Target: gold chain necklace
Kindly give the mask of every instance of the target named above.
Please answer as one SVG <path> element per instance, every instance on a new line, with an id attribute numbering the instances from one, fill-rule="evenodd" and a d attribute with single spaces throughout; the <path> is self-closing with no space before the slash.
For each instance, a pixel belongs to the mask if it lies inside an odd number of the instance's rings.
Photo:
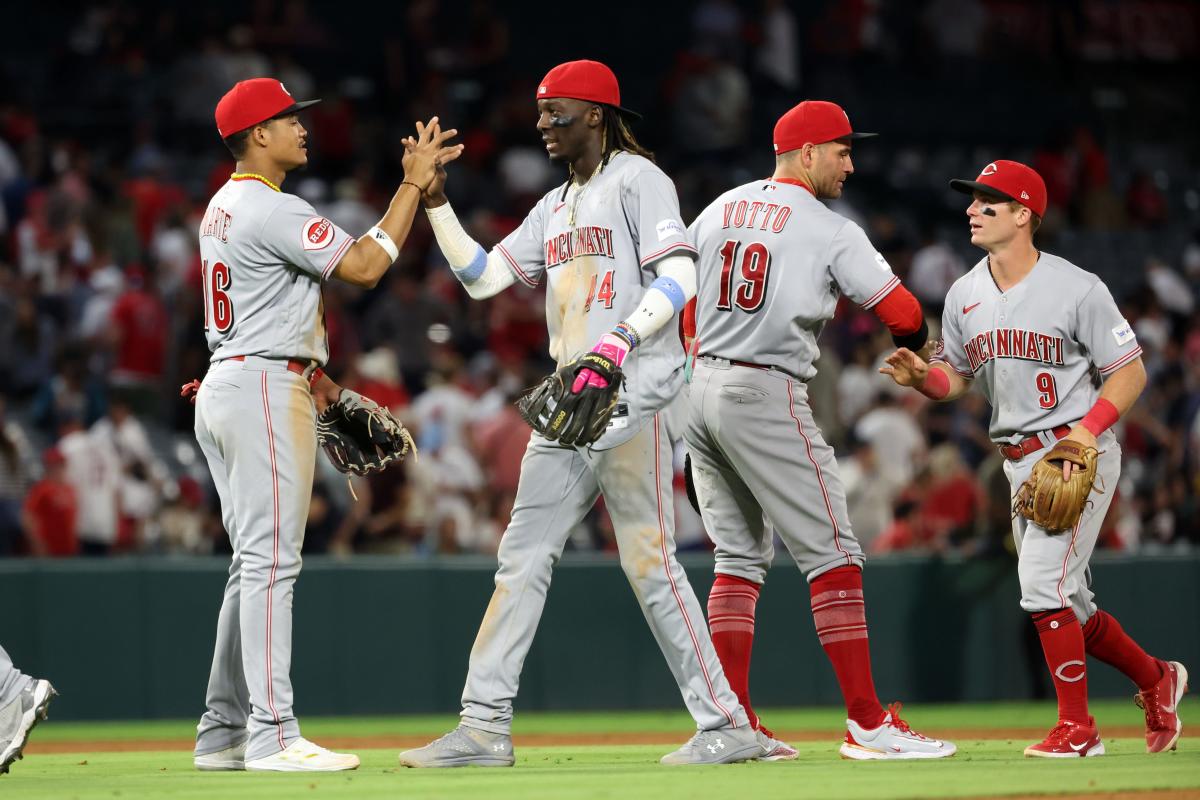
<path id="1" fill-rule="evenodd" d="M 281 192 L 279 186 L 260 174 L 254 173 L 235 173 L 230 174 L 231 179 L 236 181 L 245 180 L 257 180 L 263 183 L 276 192 Z"/>
<path id="2" fill-rule="evenodd" d="M 576 214 L 583 195 L 586 189 L 590 185 L 600 171 L 603 164 L 602 158 L 587 181 L 582 184 L 576 183 L 576 190 L 574 195 L 571 199 L 568 209 L 568 224 L 570 228 L 575 228 Z"/>

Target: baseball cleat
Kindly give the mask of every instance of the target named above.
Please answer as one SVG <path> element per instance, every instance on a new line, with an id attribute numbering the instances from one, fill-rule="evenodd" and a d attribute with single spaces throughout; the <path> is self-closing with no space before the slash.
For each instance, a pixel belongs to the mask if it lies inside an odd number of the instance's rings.
<path id="1" fill-rule="evenodd" d="M 38 722 L 47 718 L 49 702 L 58 694 L 48 680 L 35 679 L 12 701 L 0 710 L 0 774 L 7 773 L 12 763 L 23 758 L 23 750 L 28 740 L 29 735 Z"/>
<path id="2" fill-rule="evenodd" d="M 222 750 L 195 756 L 193 760 L 195 768 L 202 771 L 238 771 L 246 769 L 245 761 L 246 741 Z"/>
<path id="3" fill-rule="evenodd" d="M 361 763 L 357 755 L 336 753 L 319 746 L 304 738 L 298 738 L 283 750 L 268 756 L 245 762 L 244 768 L 249 771 L 304 772 L 330 772 L 357 769 Z"/>
<path id="4" fill-rule="evenodd" d="M 1137 693 L 1133 701 L 1145 711 L 1147 753 L 1154 753 L 1175 749 L 1182 730 L 1182 723 L 1178 714 L 1178 705 L 1188 687 L 1188 672 L 1181 663 L 1157 660 L 1163 672 L 1160 680 L 1152 688 Z"/>
<path id="5" fill-rule="evenodd" d="M 460 724 L 456 729 L 423 747 L 402 752 L 399 756 L 399 763 L 403 766 L 415 768 L 438 768 L 472 766 L 491 767 L 512 767 L 515 762 L 515 754 L 510 735 L 492 733 Z"/>
<path id="6" fill-rule="evenodd" d="M 756 733 L 759 743 L 764 753 L 755 759 L 759 761 L 771 761 L 794 760 L 798 757 L 798 750 L 790 745 L 776 738 L 770 730 L 760 725 Z"/>
<path id="7" fill-rule="evenodd" d="M 659 762 L 665 765 L 699 765 L 731 763 L 757 759 L 764 754 L 764 749 L 758 737 L 758 732 L 748 726 L 741 727 L 727 727 L 714 730 L 698 731 L 690 740 L 677 750 L 664 756 Z"/>
<path id="8" fill-rule="evenodd" d="M 943 758 L 954 755 L 957 749 L 953 743 L 929 738 L 913 730 L 899 715 L 901 703 L 892 703 L 879 727 L 872 729 L 864 729 L 853 720 L 847 719 L 847 736 L 838 750 L 843 758 L 858 760 L 924 759 Z"/>
<path id="9" fill-rule="evenodd" d="M 1062 719 L 1049 733 L 1043 742 L 1025 747 L 1024 756 L 1052 758 L 1090 757 L 1103 755 L 1105 750 L 1093 718 L 1089 717 L 1087 724 Z"/>

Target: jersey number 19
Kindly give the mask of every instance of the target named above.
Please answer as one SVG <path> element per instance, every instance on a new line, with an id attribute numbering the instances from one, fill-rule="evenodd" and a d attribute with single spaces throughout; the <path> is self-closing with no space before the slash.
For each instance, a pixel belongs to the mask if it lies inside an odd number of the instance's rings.
<path id="1" fill-rule="evenodd" d="M 717 310 L 730 311 L 734 305 L 745 312 L 754 313 L 760 310 L 765 302 L 771 257 L 766 246 L 758 242 L 743 243 L 735 238 L 725 241 L 720 250 L 722 262 Z M 734 265 L 740 262 L 738 272 L 742 281 L 735 291 Z"/>

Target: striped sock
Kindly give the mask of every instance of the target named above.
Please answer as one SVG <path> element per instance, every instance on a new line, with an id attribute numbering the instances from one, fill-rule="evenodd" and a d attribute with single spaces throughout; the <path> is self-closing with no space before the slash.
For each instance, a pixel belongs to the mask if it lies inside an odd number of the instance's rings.
<path id="1" fill-rule="evenodd" d="M 708 599 L 708 617 L 711 638 L 729 684 L 746 712 L 752 727 L 758 728 L 758 719 L 751 706 L 749 691 L 749 672 L 755 625 L 755 609 L 761 587 L 750 580 L 718 573 Z"/>
<path id="2" fill-rule="evenodd" d="M 876 693 L 872 677 L 861 570 L 858 566 L 843 566 L 826 572 L 811 581 L 810 586 L 812 612 L 818 638 L 831 662 L 846 704 L 847 716 L 865 729 L 873 729 L 879 726 L 885 715 Z"/>
<path id="3" fill-rule="evenodd" d="M 1088 654 L 1116 668 L 1132 680 L 1141 691 L 1152 687 L 1161 679 L 1162 672 L 1157 660 L 1146 653 L 1124 630 L 1116 619 L 1102 610 L 1098 610 L 1083 627 L 1084 644 Z"/>
<path id="4" fill-rule="evenodd" d="M 1089 725 L 1090 717 L 1088 710 L 1086 665 L 1083 633 L 1073 609 L 1067 609 L 1039 612 L 1032 615 L 1043 649 L 1047 665 L 1051 672 L 1057 696 L 1059 718 Z"/>

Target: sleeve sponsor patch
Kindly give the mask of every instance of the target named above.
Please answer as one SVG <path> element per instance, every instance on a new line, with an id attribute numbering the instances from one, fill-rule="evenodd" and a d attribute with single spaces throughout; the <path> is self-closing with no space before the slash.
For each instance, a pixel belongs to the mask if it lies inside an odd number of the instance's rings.
<path id="1" fill-rule="evenodd" d="M 322 217 L 315 217 L 306 221 L 302 229 L 302 245 L 305 250 L 320 250 L 330 245 L 335 237 L 333 224 L 327 219 Z"/>
<path id="2" fill-rule="evenodd" d="M 686 232 L 679 220 L 671 219 L 666 219 L 658 222 L 656 228 L 658 239 L 661 242 L 673 238 L 686 236 Z"/>
<path id="3" fill-rule="evenodd" d="M 1131 326 L 1125 319 L 1120 325 L 1112 329 L 1112 334 L 1118 346 L 1123 346 L 1133 340 L 1135 335 Z"/>
<path id="4" fill-rule="evenodd" d="M 886 272 L 892 272 L 892 269 L 882 254 L 883 253 L 876 252 L 875 256 L 875 260 L 880 269 Z"/>

